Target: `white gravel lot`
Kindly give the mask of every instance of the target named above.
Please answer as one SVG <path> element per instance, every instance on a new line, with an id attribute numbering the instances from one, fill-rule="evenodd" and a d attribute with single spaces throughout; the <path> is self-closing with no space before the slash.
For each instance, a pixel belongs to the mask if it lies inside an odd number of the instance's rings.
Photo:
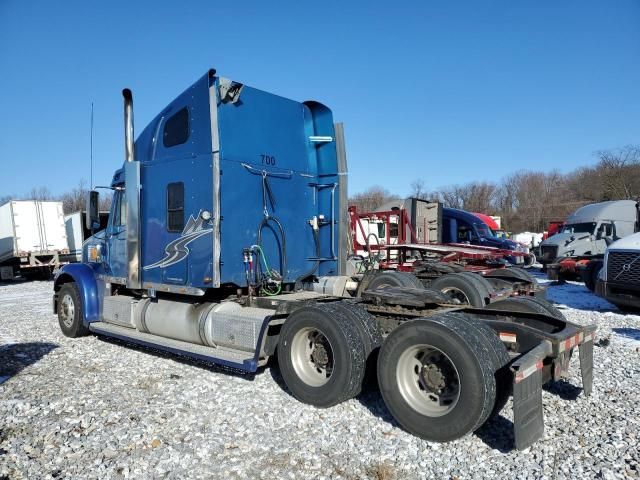
<path id="1" fill-rule="evenodd" d="M 429 443 L 404 432 L 390 418 L 378 393 L 371 391 L 326 411 L 297 402 L 284 388 L 276 366 L 262 369 L 253 377 L 230 374 L 218 368 L 91 336 L 71 341 L 62 335 L 51 309 L 52 282 L 0 284 L 0 378 L 0 407 L 0 478 L 253 478 L 400 479 L 427 478 L 615 478 L 638 477 L 640 473 L 640 341 L 640 317 L 620 313 L 576 283 L 549 287 L 548 297 L 559 304 L 570 321 L 598 324 L 599 342 L 608 346 L 595 346 L 594 393 L 589 399 L 582 396 L 578 359 L 574 358 L 568 382 L 544 391 L 545 437 L 525 452 L 512 450 L 512 411 L 510 402 L 498 418 L 477 433 L 448 444 Z"/>

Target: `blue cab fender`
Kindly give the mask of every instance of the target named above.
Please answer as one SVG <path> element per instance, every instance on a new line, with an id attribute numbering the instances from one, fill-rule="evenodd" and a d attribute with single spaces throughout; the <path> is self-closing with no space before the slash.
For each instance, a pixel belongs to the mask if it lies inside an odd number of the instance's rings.
<path id="1" fill-rule="evenodd" d="M 54 280 L 54 309 L 56 308 L 57 300 L 57 293 L 64 283 L 75 282 L 78 287 L 82 303 L 83 321 L 85 326 L 92 322 L 99 321 L 99 301 L 98 288 L 94 270 L 86 264 L 78 263 L 64 265 L 59 271 Z"/>

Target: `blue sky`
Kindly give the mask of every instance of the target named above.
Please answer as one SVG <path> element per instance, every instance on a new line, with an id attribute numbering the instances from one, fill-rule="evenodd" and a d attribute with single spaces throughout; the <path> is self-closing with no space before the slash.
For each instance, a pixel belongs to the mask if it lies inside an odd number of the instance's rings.
<path id="1" fill-rule="evenodd" d="M 324 1 L 320 2 L 150 2 L 30 1 L 0 0 L 0 191 L 0 195 L 28 193 L 32 187 L 46 185 L 56 195 L 89 178 L 89 122 L 91 101 L 95 104 L 94 155 L 94 184 L 106 184 L 124 159 L 121 89 L 126 86 L 134 90 L 136 131 L 140 132 L 159 110 L 211 67 L 226 77 L 297 100 L 315 99 L 328 105 L 345 125 L 351 194 L 376 184 L 402 195 L 408 193 L 412 181 L 421 177 L 429 188 L 475 180 L 496 180 L 518 169 L 568 170 L 594 162 L 593 151 L 640 143 L 640 4 L 637 0 L 595 1 L 426 1 L 413 3 Z"/>

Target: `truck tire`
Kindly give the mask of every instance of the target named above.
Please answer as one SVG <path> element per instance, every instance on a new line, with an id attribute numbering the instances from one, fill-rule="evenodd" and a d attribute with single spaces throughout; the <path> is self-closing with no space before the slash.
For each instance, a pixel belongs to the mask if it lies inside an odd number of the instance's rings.
<path id="1" fill-rule="evenodd" d="M 364 346 L 357 324 L 345 315 L 337 315 L 334 309 L 324 305 L 301 308 L 288 317 L 284 324 L 280 335 L 278 349 L 278 361 L 283 379 L 294 397 L 305 403 L 324 408 L 338 404 L 357 395 L 361 389 L 365 371 L 366 359 Z"/>
<path id="2" fill-rule="evenodd" d="M 496 396 L 496 380 L 494 376 L 494 363 L 488 348 L 469 323 L 453 316 L 436 316 L 409 321 L 392 331 L 381 347 L 378 363 L 378 379 L 383 399 L 391 414 L 402 427 L 411 433 L 427 440 L 441 442 L 455 440 L 478 428 L 494 408 Z"/>
<path id="3" fill-rule="evenodd" d="M 384 340 L 378 323 L 371 314 L 356 304 L 345 301 L 327 305 L 333 307 L 343 315 L 352 320 L 357 327 L 363 343 L 365 354 L 368 357 L 370 353 L 379 348 Z"/>
<path id="4" fill-rule="evenodd" d="M 524 257 L 524 264 L 523 268 L 527 269 L 533 267 L 536 263 L 536 256 L 535 254 L 531 252 Z"/>
<path id="5" fill-rule="evenodd" d="M 466 322 L 470 328 L 474 328 L 479 336 L 483 338 L 483 343 L 489 348 L 493 363 L 494 375 L 496 379 L 496 399 L 492 411 L 488 413 L 487 417 L 483 419 L 480 425 L 484 424 L 486 420 L 497 416 L 506 404 L 511 393 L 513 384 L 512 375 L 509 369 L 511 358 L 507 349 L 493 329 L 487 324 L 468 315 L 456 312 L 449 312 L 442 316 L 455 317 L 462 321 Z"/>
<path id="6" fill-rule="evenodd" d="M 471 306 L 481 308 L 486 306 L 486 300 L 489 296 L 489 292 L 483 284 L 463 272 L 460 273 L 448 274 L 433 280 L 428 288 L 439 291 L 450 297 L 453 303 Z"/>
<path id="7" fill-rule="evenodd" d="M 523 312 L 526 313 L 536 313 L 548 315 L 559 320 L 566 321 L 565 317 L 560 310 L 547 301 L 536 297 L 511 297 L 491 304 L 488 308 L 498 310 Z"/>
<path id="8" fill-rule="evenodd" d="M 357 327 L 361 337 L 365 351 L 366 364 L 365 367 L 365 374 L 363 379 L 362 388 L 365 389 L 374 388 L 377 382 L 376 372 L 376 368 L 379 349 L 383 342 L 382 330 L 380 328 L 379 324 L 371 314 L 358 305 L 347 301 L 335 303 L 337 310 L 352 320 Z"/>
<path id="9" fill-rule="evenodd" d="M 424 289 L 422 282 L 413 274 L 406 272 L 388 271 L 384 271 L 377 274 L 370 282 L 367 288 L 371 290 L 384 286 Z"/>
<path id="10" fill-rule="evenodd" d="M 459 273 L 465 276 L 478 285 L 480 289 L 484 291 L 485 302 L 488 302 L 490 297 L 495 293 L 495 289 L 493 285 L 486 279 L 480 274 L 467 271 L 464 271 Z"/>
<path id="11" fill-rule="evenodd" d="M 489 277 L 505 279 L 505 280 L 516 279 L 520 281 L 530 283 L 535 286 L 537 286 L 538 282 L 536 278 L 528 272 L 522 269 L 515 267 L 507 267 L 509 268 L 491 270 L 487 275 Z"/>
<path id="12" fill-rule="evenodd" d="M 59 324 L 63 334 L 68 337 L 75 338 L 89 334 L 88 328 L 84 326 L 82 305 L 78 288 L 76 282 L 69 282 L 62 285 L 58 293 L 57 310 Z"/>
<path id="13" fill-rule="evenodd" d="M 591 291 L 595 291 L 595 287 L 598 277 L 599 273 L 603 266 L 603 260 L 591 260 L 586 266 L 583 271 L 580 272 L 581 277 L 584 282 L 586 287 Z"/>

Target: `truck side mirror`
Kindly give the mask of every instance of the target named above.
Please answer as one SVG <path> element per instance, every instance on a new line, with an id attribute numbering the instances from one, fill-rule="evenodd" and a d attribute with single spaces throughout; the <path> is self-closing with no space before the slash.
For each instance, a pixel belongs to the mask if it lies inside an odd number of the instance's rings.
<path id="1" fill-rule="evenodd" d="M 85 225 L 87 229 L 92 230 L 98 229 L 100 225 L 99 210 L 99 192 L 92 190 L 87 195 L 85 217 Z"/>

